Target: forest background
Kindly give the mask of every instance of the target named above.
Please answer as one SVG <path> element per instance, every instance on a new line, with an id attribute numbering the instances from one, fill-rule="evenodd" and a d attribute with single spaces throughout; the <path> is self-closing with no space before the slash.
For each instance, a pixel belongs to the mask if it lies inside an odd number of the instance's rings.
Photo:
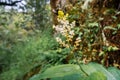
<path id="1" fill-rule="evenodd" d="M 59 1 L 54 3 L 54 5 L 50 5 L 49 0 L 25 0 L 27 1 L 22 0 L 18 1 L 13 0 L 0 0 L 0 80 L 42 80 L 40 79 L 49 80 L 120 80 L 120 49 L 119 51 L 120 45 L 120 1 L 118 0 L 84 0 L 53 0 L 55 1 Z M 12 8 L 10 9 L 6 9 L 6 5 Z M 63 5 L 62 1 L 66 1 Z"/>

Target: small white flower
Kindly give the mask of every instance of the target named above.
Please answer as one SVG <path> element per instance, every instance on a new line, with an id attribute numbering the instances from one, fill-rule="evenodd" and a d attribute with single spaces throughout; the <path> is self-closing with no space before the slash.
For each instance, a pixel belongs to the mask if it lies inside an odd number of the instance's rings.
<path id="1" fill-rule="evenodd" d="M 53 25 L 53 29 L 55 29 L 55 27 L 57 26 Z"/>
<path id="2" fill-rule="evenodd" d="M 77 37 L 76 40 L 81 40 L 81 38 L 79 37 Z"/>
<path id="3" fill-rule="evenodd" d="M 74 30 L 72 30 L 68 33 L 71 35 L 74 35 Z"/>
<path id="4" fill-rule="evenodd" d="M 71 28 L 73 28 L 75 27 L 75 21 L 74 21 L 70 24 Z"/>
<path id="5" fill-rule="evenodd" d="M 61 38 L 57 37 L 56 38 L 57 43 L 58 42 L 62 42 Z"/>

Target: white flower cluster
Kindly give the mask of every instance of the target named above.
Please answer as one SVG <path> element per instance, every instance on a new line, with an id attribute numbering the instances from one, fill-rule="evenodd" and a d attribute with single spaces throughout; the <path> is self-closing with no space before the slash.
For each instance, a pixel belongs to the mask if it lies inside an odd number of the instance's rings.
<path id="1" fill-rule="evenodd" d="M 56 37 L 56 41 L 60 43 L 59 44 L 67 48 L 69 48 L 69 45 L 64 42 L 66 41 L 61 41 L 63 40 L 59 37 Z"/>
<path id="2" fill-rule="evenodd" d="M 71 23 L 70 24 L 68 20 L 64 20 L 58 19 L 59 23 L 60 24 L 52 27 L 55 29 L 55 30 L 57 34 L 61 34 L 66 37 L 69 37 L 67 36 L 72 37 L 74 34 L 74 30 L 73 29 L 75 25 L 75 21 Z"/>
<path id="3" fill-rule="evenodd" d="M 73 27 L 74 29 L 75 25 L 75 21 L 71 23 L 69 23 L 69 21 L 65 19 L 59 19 L 58 17 L 58 20 L 59 24 L 55 26 L 52 27 L 54 28 L 56 32 L 55 31 L 56 41 L 60 43 L 58 44 L 60 44 L 65 47 L 69 47 L 70 45 L 71 44 L 67 44 L 71 41 L 72 41 L 72 40 L 75 34 L 74 31 Z M 59 37 L 58 36 L 59 34 L 63 35 L 66 39 L 65 41 L 61 41 L 63 40 Z"/>

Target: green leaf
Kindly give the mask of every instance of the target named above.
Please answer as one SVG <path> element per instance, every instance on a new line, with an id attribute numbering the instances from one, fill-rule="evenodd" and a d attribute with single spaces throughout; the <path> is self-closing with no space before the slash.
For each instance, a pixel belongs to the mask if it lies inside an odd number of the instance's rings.
<path id="1" fill-rule="evenodd" d="M 115 80 L 117 79 L 113 76 L 115 75 L 112 75 L 109 71 L 108 73 L 107 69 L 105 69 L 102 65 L 95 63 L 90 63 L 86 65 L 83 64 L 82 67 L 85 72 L 89 75 L 91 75 L 93 73 L 99 71 L 97 72 L 102 72 L 107 78 L 107 80 Z"/>
<path id="2" fill-rule="evenodd" d="M 111 26 L 105 26 L 104 29 L 108 29 L 117 30 L 117 29 Z"/>
<path id="3" fill-rule="evenodd" d="M 118 29 L 120 29 L 120 24 L 116 25 L 118 26 Z"/>
<path id="4" fill-rule="evenodd" d="M 116 20 L 118 18 L 116 16 L 112 16 L 112 18 Z"/>
<path id="5" fill-rule="evenodd" d="M 69 64 L 65 64 L 67 65 L 60 65 L 49 68 L 44 72 L 41 74 L 36 75 L 31 78 L 30 80 L 37 80 L 51 78 L 53 80 L 74 80 L 72 79 L 76 80 L 80 80 L 77 78 L 79 78 L 83 76 L 83 72 L 81 71 L 79 66 L 77 65 Z"/>
<path id="6" fill-rule="evenodd" d="M 113 76 L 117 79 L 115 80 L 120 80 L 120 70 L 114 67 L 110 67 L 109 69 L 108 67 L 108 71 L 113 75 L 115 75 Z"/>
<path id="7" fill-rule="evenodd" d="M 92 75 L 91 73 L 87 79 L 88 80 L 107 80 L 106 76 L 101 72 L 97 71 L 98 72 L 93 72 Z"/>
<path id="8" fill-rule="evenodd" d="M 29 79 L 32 80 L 39 80 L 44 79 L 44 80 L 48 79 L 53 80 L 120 80 L 120 70 L 118 70 L 115 68 L 109 68 L 108 70 L 101 65 L 96 63 L 88 63 L 90 64 L 85 65 L 87 64 L 81 64 L 81 69 L 78 65 L 70 64 L 60 65 L 49 68 L 44 72 L 40 74 L 36 75 Z M 87 73 L 88 75 L 88 76 L 86 75 Z"/>
<path id="9" fill-rule="evenodd" d="M 52 80 L 86 80 L 84 76 L 83 78 L 80 74 L 71 74 L 73 75 L 69 75 L 62 77 L 58 77 L 50 79 Z"/>
<path id="10" fill-rule="evenodd" d="M 89 23 L 88 26 L 93 27 L 98 26 L 100 25 L 96 22 L 92 23 Z"/>
<path id="11" fill-rule="evenodd" d="M 118 50 L 118 48 L 113 46 L 110 46 L 106 49 L 109 51 L 114 51 Z"/>
<path id="12" fill-rule="evenodd" d="M 105 54 L 104 50 L 103 52 L 102 50 L 99 54 L 99 56 L 101 56 Z"/>

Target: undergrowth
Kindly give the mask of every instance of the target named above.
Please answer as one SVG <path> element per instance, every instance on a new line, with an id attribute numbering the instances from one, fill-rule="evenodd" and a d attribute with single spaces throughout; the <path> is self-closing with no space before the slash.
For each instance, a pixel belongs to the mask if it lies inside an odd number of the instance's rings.
<path id="1" fill-rule="evenodd" d="M 51 34 L 52 34 L 52 32 L 50 28 L 40 33 L 37 33 L 35 36 L 31 37 L 27 37 L 25 41 L 23 42 L 18 42 L 11 48 L 11 52 L 10 53 L 8 52 L 3 51 L 1 54 L 6 54 L 4 55 L 7 60 L 3 59 L 6 61 L 8 61 L 8 63 L 5 64 L 7 64 L 4 68 L 3 72 L 0 76 L 1 80 L 13 80 L 21 78 L 28 72 L 33 68 L 37 66 L 42 64 L 45 65 L 46 60 L 51 59 L 50 52 L 50 51 L 55 50 L 56 47 L 57 49 L 57 44 L 55 40 L 54 39 Z M 9 63 L 9 66 L 8 64 Z"/>

